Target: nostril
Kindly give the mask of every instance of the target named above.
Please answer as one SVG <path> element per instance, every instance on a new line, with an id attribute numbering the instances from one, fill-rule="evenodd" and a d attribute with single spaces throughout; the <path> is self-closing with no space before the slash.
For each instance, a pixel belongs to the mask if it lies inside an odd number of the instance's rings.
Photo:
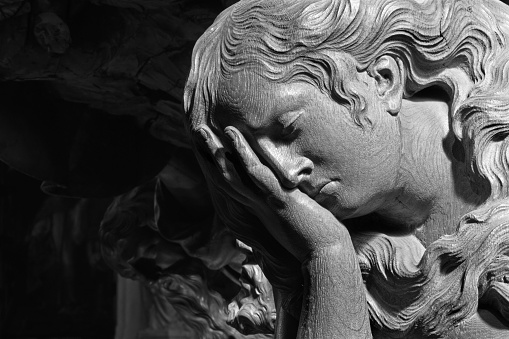
<path id="1" fill-rule="evenodd" d="M 302 169 L 300 173 L 300 175 L 304 175 L 307 176 L 311 175 L 312 171 L 312 169 L 313 168 L 307 167 L 303 169 Z"/>
<path id="2" fill-rule="evenodd" d="M 302 162 L 300 167 L 299 176 L 310 176 L 314 168 L 314 165 L 312 161 L 306 158 L 304 158 Z"/>

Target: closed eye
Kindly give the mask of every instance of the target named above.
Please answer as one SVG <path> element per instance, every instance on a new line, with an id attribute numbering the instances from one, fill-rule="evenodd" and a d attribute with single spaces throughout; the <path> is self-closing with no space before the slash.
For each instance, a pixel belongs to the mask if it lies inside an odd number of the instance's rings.
<path id="1" fill-rule="evenodd" d="M 282 128 L 281 129 L 280 136 L 285 139 L 296 136 L 298 131 L 299 131 L 297 122 L 304 112 L 305 111 L 292 111 L 294 112 L 289 112 L 282 115 L 277 119 Z"/>
<path id="2" fill-rule="evenodd" d="M 297 130 L 296 124 L 294 123 L 293 123 L 288 126 L 283 127 L 280 134 L 281 137 L 286 139 L 293 135 Z"/>

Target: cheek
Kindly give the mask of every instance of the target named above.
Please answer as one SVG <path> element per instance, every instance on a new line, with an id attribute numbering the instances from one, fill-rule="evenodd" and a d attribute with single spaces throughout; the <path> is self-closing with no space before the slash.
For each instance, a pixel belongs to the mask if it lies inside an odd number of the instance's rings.
<path id="1" fill-rule="evenodd" d="M 341 220 L 354 217 L 361 209 L 362 211 L 368 202 L 369 204 L 369 198 L 365 196 L 363 191 L 359 191 L 356 187 L 347 186 L 342 182 L 336 182 L 329 185 L 327 194 L 322 194 L 317 197 L 317 202 L 322 206 L 330 211 L 337 218 Z"/>
<path id="2" fill-rule="evenodd" d="M 396 176 L 391 157 L 382 152 L 373 153 L 369 151 L 373 149 L 373 144 L 366 144 L 361 147 L 362 143 L 358 143 L 356 147 L 348 149 L 344 147 L 337 147 L 321 154 L 323 162 L 319 169 L 320 175 L 330 179 L 339 179 L 339 183 L 336 189 L 335 200 L 335 209 L 331 211 L 339 218 L 348 218 L 373 212 L 383 203 L 383 199 L 394 187 Z"/>
<path id="3" fill-rule="evenodd" d="M 351 186 L 354 182 L 362 179 L 366 175 L 365 170 L 372 165 L 369 158 L 363 151 L 363 148 L 356 144 L 351 140 L 337 135 L 333 138 L 323 134 L 319 135 L 310 143 L 310 155 L 313 160 L 329 179 L 339 179 L 346 182 Z"/>
<path id="4" fill-rule="evenodd" d="M 380 152 L 352 151 L 348 156 L 348 160 L 340 167 L 342 171 L 345 185 L 354 188 L 360 192 L 357 194 L 370 195 L 378 195 L 390 191 L 394 186 L 396 182 L 398 164 L 394 153 L 390 152 L 386 152 L 382 148 Z M 366 149 L 371 146 L 373 149 L 373 145 L 366 145 Z"/>
<path id="5" fill-rule="evenodd" d="M 365 187 L 361 185 L 357 186 L 350 186 L 340 183 L 336 192 L 334 204 L 329 207 L 324 205 L 340 220 L 353 218 L 369 214 L 377 210 L 382 203 L 382 200 L 377 192 L 373 191 L 369 187 Z"/>

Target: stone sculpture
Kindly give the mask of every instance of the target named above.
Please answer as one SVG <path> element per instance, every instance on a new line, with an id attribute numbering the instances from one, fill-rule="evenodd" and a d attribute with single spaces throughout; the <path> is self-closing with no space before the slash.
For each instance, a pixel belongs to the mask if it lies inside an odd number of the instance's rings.
<path id="1" fill-rule="evenodd" d="M 195 152 L 209 184 L 216 211 L 233 233 L 252 248 L 274 289 L 278 314 L 276 338 L 507 338 L 509 315 L 508 255 L 509 245 L 508 201 L 509 69 L 509 8 L 499 1 L 441 0 L 245 0 L 225 10 L 197 42 L 183 99 Z"/>

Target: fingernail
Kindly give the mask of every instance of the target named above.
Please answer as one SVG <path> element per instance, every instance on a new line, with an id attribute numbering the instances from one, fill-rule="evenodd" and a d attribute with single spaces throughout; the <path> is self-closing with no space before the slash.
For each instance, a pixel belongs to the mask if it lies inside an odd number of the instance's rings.
<path id="1" fill-rule="evenodd" d="M 225 130 L 225 135 L 233 142 L 237 141 L 236 140 L 236 137 L 234 132 L 231 129 L 227 128 Z"/>

